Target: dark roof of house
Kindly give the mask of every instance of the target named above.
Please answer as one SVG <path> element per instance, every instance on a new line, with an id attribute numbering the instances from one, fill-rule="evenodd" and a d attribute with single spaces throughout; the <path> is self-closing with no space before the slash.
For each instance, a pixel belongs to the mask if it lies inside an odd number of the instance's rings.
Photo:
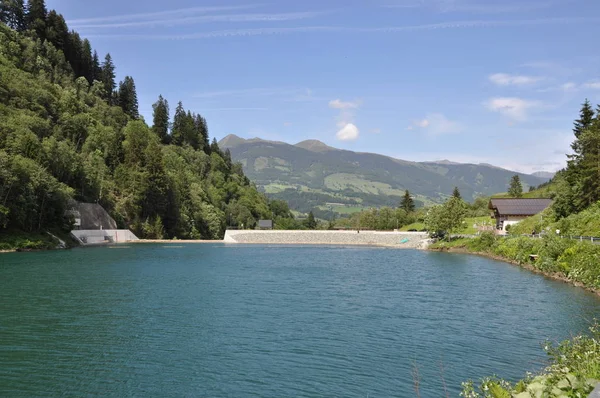
<path id="1" fill-rule="evenodd" d="M 529 216 L 537 214 L 544 210 L 552 204 L 552 199 L 536 198 L 519 199 L 507 198 L 499 198 L 495 199 L 491 199 L 488 208 L 494 210 L 500 215 L 512 215 Z"/>
<path id="2" fill-rule="evenodd" d="M 258 225 L 261 228 L 272 228 L 273 226 L 273 221 L 271 220 L 259 220 Z"/>

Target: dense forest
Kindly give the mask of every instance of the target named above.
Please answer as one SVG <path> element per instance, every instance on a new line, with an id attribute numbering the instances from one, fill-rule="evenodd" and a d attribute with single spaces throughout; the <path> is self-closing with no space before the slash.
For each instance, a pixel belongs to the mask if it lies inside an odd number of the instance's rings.
<path id="1" fill-rule="evenodd" d="M 207 122 L 201 115 L 185 109 L 180 101 L 171 120 L 169 102 L 160 95 L 154 106 L 152 127 L 139 116 L 135 80 L 129 75 L 117 84 L 114 63 L 109 53 L 101 58 L 88 41 L 69 29 L 62 15 L 53 10 L 48 11 L 43 0 L 2 0 L 0 8 L 0 230 L 33 232 L 59 228 L 69 230 L 71 221 L 64 216 L 71 200 L 100 203 L 115 219 L 121 228 L 129 228 L 141 237 L 163 238 L 221 238 L 227 225 L 253 227 L 260 218 L 291 219 L 292 215 L 285 203 L 268 201 L 244 175 L 241 165 L 232 162 L 229 151 L 221 151 L 215 140 L 210 143 Z"/>

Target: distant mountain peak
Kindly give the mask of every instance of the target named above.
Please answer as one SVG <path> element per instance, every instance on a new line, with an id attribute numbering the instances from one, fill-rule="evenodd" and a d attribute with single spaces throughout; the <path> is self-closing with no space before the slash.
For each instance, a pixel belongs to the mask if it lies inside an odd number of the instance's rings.
<path id="1" fill-rule="evenodd" d="M 444 165 L 457 165 L 461 163 L 451 161 L 447 159 L 441 159 L 443 160 L 438 160 L 430 162 L 424 162 L 427 163 L 432 163 Z"/>
<path id="2" fill-rule="evenodd" d="M 312 139 L 313 140 L 305 140 L 294 145 L 298 147 L 314 152 L 322 152 L 336 150 L 338 149 L 329 146 L 322 142 L 321 141 Z"/>
<path id="3" fill-rule="evenodd" d="M 231 148 L 242 144 L 248 141 L 234 134 L 229 134 L 218 142 L 219 147 L 226 147 Z"/>
<path id="4" fill-rule="evenodd" d="M 542 178 L 548 179 L 552 179 L 555 175 L 556 173 L 554 172 L 542 171 L 538 171 L 531 174 L 531 175 Z"/>

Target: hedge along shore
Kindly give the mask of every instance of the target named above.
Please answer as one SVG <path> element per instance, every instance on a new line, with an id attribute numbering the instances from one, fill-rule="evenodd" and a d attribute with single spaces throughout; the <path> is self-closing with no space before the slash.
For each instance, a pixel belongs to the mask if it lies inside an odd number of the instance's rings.
<path id="1" fill-rule="evenodd" d="M 233 244 L 271 244 L 294 245 L 338 245 L 361 246 L 371 246 L 412 249 L 426 249 L 431 242 L 428 238 L 428 234 L 420 232 L 397 232 L 359 231 L 304 230 L 293 231 L 289 230 L 227 230 L 223 242 Z"/>
<path id="2" fill-rule="evenodd" d="M 551 272 L 538 269 L 533 264 L 524 263 L 505 257 L 482 251 L 477 251 L 471 250 L 465 247 L 430 247 L 426 250 L 432 251 L 449 253 L 466 254 L 475 255 L 507 263 L 527 270 L 531 272 L 545 277 L 549 279 L 569 284 L 586 290 L 600 297 L 600 289 L 588 286 L 581 282 L 572 279 L 560 272 Z"/>

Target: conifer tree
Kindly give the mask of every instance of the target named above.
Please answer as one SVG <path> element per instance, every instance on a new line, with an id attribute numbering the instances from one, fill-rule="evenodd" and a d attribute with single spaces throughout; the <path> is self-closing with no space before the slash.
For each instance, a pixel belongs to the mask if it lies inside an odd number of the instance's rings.
<path id="1" fill-rule="evenodd" d="M 168 101 L 160 95 L 157 102 L 153 104 L 153 132 L 159 137 L 160 141 L 164 144 L 168 144 L 170 140 L 169 131 L 169 108 Z"/>
<path id="2" fill-rule="evenodd" d="M 173 122 L 171 137 L 171 142 L 173 145 L 182 146 L 184 142 L 184 138 L 186 121 L 187 116 L 184 109 L 181 100 L 177 106 L 175 112 Z"/>
<path id="3" fill-rule="evenodd" d="M 139 119 L 138 102 L 135 84 L 133 78 L 130 76 L 126 76 L 124 80 L 119 84 L 118 97 L 118 104 L 123 110 L 127 115 L 134 119 Z"/>
<path id="4" fill-rule="evenodd" d="M 63 16 L 59 14 L 56 11 L 52 10 L 48 13 L 47 22 L 47 39 L 58 49 L 62 51 L 67 59 L 66 46 L 67 46 L 69 33 L 68 28 Z"/>
<path id="5" fill-rule="evenodd" d="M 600 200 L 600 115 L 597 115 L 591 126 L 584 130 L 579 137 L 581 154 L 577 164 L 577 180 L 575 183 L 575 189 L 578 202 L 578 210 L 582 210 Z"/>
<path id="6" fill-rule="evenodd" d="M 199 140 L 199 135 L 196 130 L 195 126 L 195 122 L 196 116 L 189 111 L 188 111 L 186 115 L 185 125 L 184 130 L 184 142 L 189 145 L 196 150 L 199 148 L 200 141 Z"/>
<path id="7" fill-rule="evenodd" d="M 116 87 L 115 78 L 115 67 L 113 63 L 112 58 L 109 52 L 105 57 L 105 59 L 102 65 L 102 80 L 104 91 L 104 98 L 109 104 L 113 104 L 113 93 Z"/>
<path id="8" fill-rule="evenodd" d="M 521 198 L 523 193 L 523 188 L 520 179 L 519 175 L 514 175 L 511 179 L 510 186 L 508 192 L 509 195 L 514 198 Z"/>
<path id="9" fill-rule="evenodd" d="M 305 223 L 306 228 L 313 230 L 317 228 L 318 225 L 316 220 L 312 211 L 310 211 Z"/>
<path id="10" fill-rule="evenodd" d="M 26 15 L 24 1 L 22 0 L 3 0 L 0 4 L 0 22 L 4 23 L 11 28 L 17 31 L 24 31 L 26 28 Z"/>
<path id="11" fill-rule="evenodd" d="M 27 28 L 36 32 L 37 36 L 42 40 L 46 40 L 46 23 L 48 14 L 46 6 L 44 0 L 29 0 L 28 3 L 26 18 Z"/>
<path id="12" fill-rule="evenodd" d="M 84 39 L 82 43 L 81 66 L 81 76 L 83 76 L 87 79 L 90 84 L 92 84 L 94 79 L 94 68 L 93 63 L 92 50 L 91 45 L 88 39 Z"/>
<path id="13" fill-rule="evenodd" d="M 77 32 L 71 31 L 67 37 L 67 52 L 68 56 L 67 59 L 71 66 L 76 77 L 82 76 L 83 66 L 83 50 L 81 38 Z"/>
<path id="14" fill-rule="evenodd" d="M 454 187 L 454 189 L 452 195 L 454 197 L 462 200 L 462 197 L 458 188 L 459 187 Z"/>
<path id="15" fill-rule="evenodd" d="M 582 150 L 580 141 L 581 135 L 587 128 L 591 127 L 592 123 L 594 119 L 594 112 L 590 103 L 588 99 L 586 99 L 581 108 L 580 113 L 580 118 L 574 122 L 573 132 L 575 136 L 575 139 L 571 145 L 571 147 L 574 153 L 573 155 L 567 155 L 571 162 L 569 163 L 574 167 L 576 167 L 578 162 L 580 159 Z"/>
<path id="16" fill-rule="evenodd" d="M 223 154 L 220 149 L 217 141 L 214 137 L 210 147 L 211 154 L 212 153 L 216 153 L 222 157 L 223 157 Z"/>
<path id="17" fill-rule="evenodd" d="M 195 116 L 194 125 L 197 134 L 199 138 L 199 149 L 203 150 L 205 153 L 210 154 L 210 143 L 208 134 L 208 130 L 206 120 L 199 114 Z"/>
<path id="18" fill-rule="evenodd" d="M 97 81 L 101 81 L 102 79 L 102 70 L 97 52 L 94 50 L 92 58 L 92 72 L 93 80 Z"/>
<path id="19" fill-rule="evenodd" d="M 407 189 L 400 203 L 400 208 L 404 209 L 407 213 L 411 213 L 415 210 L 415 206 L 414 201 L 411 196 L 409 191 Z"/>

